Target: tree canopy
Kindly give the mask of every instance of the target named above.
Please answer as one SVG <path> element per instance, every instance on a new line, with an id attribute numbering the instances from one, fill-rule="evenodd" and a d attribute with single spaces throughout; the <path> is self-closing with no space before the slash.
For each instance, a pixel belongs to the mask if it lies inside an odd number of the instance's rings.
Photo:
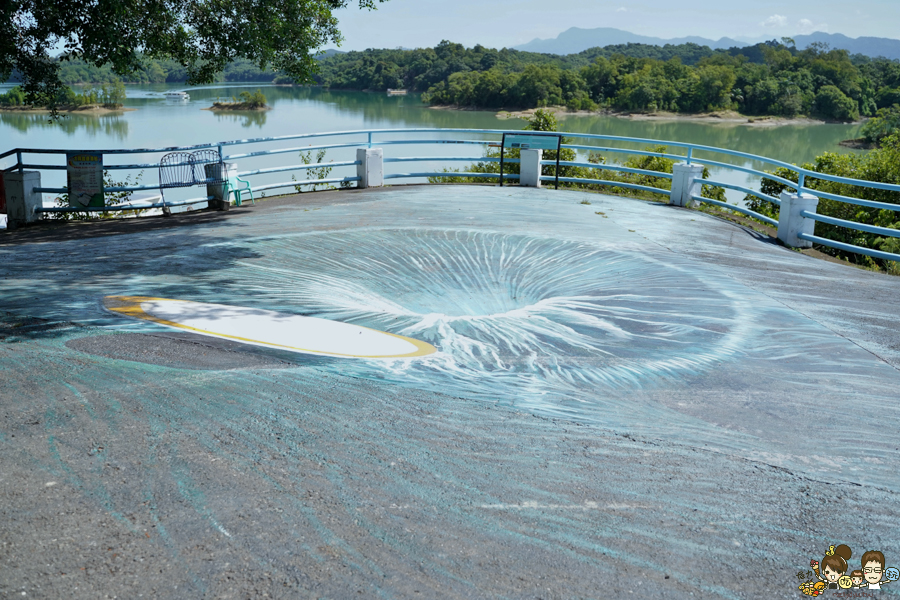
<path id="1" fill-rule="evenodd" d="M 900 61 L 854 55 L 818 43 L 798 51 L 788 38 L 784 43 L 772 40 L 752 47 L 714 50 L 692 44 L 658 47 L 633 44 L 595 48 L 567 56 L 530 53 L 507 49 L 495 50 L 477 45 L 471 48 L 445 41 L 434 48 L 410 50 L 371 50 L 334 55 L 323 60 L 320 81 L 331 88 L 379 90 L 401 87 L 424 93 L 423 99 L 430 104 L 472 106 L 484 108 L 528 108 L 561 104 L 575 110 L 612 109 L 626 111 L 665 111 L 692 113 L 729 109 L 748 115 L 775 115 L 789 117 L 807 114 L 838 121 L 852 121 L 900 102 Z"/>
<path id="2" fill-rule="evenodd" d="M 238 58 L 246 58 L 263 69 L 267 66 L 285 73 L 299 82 L 307 82 L 318 67 L 311 52 L 329 42 L 340 43 L 341 37 L 334 11 L 348 5 L 352 0 L 137 0 L 87 0 L 76 2 L 60 2 L 56 0 L 4 0 L 0 5 L 0 82 L 17 72 L 29 103 L 53 106 L 65 86 L 59 76 L 60 62 L 51 59 L 51 53 L 62 46 L 64 59 L 79 59 L 96 66 L 109 65 L 115 74 L 123 77 L 141 68 L 144 58 L 173 60 L 184 67 L 191 83 L 208 83 L 228 64 Z M 374 8 L 381 0 L 358 0 L 360 8 Z"/>

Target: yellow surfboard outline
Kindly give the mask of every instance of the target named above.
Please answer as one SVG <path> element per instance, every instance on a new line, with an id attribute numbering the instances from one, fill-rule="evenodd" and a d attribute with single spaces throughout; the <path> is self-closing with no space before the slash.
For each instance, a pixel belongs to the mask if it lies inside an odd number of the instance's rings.
<path id="1" fill-rule="evenodd" d="M 436 348 L 430 344 L 419 340 L 361 326 L 353 326 L 397 338 L 413 344 L 416 348 L 415 352 L 397 355 L 359 355 L 325 352 L 273 343 L 200 329 L 172 321 L 159 318 L 147 313 L 142 309 L 141 304 L 145 302 L 186 302 L 200 304 L 209 304 L 195 301 L 137 296 L 106 296 L 103 301 L 106 309 L 125 316 L 141 320 L 152 322 L 166 326 L 195 332 L 209 336 L 236 340 L 266 347 L 281 348 L 304 353 L 339 357 L 381 359 L 394 358 L 408 358 L 426 356 L 437 352 Z"/>

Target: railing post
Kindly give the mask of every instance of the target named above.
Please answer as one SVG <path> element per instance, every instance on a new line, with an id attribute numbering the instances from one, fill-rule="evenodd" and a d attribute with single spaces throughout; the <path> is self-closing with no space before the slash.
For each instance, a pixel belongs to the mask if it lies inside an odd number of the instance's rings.
<path id="1" fill-rule="evenodd" d="M 207 183 L 207 196 L 211 196 L 215 199 L 209 201 L 209 208 L 222 211 L 226 211 L 230 209 L 231 201 L 231 190 L 228 182 L 233 181 L 237 176 L 237 165 L 234 163 L 225 163 L 219 162 L 204 165 L 204 173 L 207 179 L 213 179 L 224 183 Z"/>
<path id="2" fill-rule="evenodd" d="M 520 173 L 519 186 L 534 187 L 541 188 L 541 183 L 540 179 L 542 168 L 541 170 L 542 149 L 525 149 L 520 151 Z"/>
<path id="3" fill-rule="evenodd" d="M 11 230 L 39 220 L 40 216 L 34 209 L 42 207 L 42 193 L 34 192 L 34 188 L 41 188 L 41 177 L 39 171 L 20 171 L 7 172 L 4 176 L 4 184 L 6 199 L 7 221 L 7 228 Z"/>
<path id="4" fill-rule="evenodd" d="M 819 198 L 810 194 L 802 193 L 794 193 L 786 190 L 781 192 L 780 198 L 781 202 L 777 238 L 787 246 L 794 248 L 811 248 L 813 243 L 799 238 L 798 234 L 802 233 L 813 236 L 816 221 L 800 214 L 805 211 L 815 214 Z"/>
<path id="5" fill-rule="evenodd" d="M 357 160 L 360 164 L 357 165 L 357 174 L 360 179 L 357 185 L 358 188 L 380 187 L 384 186 L 383 154 L 383 148 L 357 148 Z"/>
<path id="6" fill-rule="evenodd" d="M 701 164 L 684 162 L 673 165 L 673 174 L 670 201 L 671 205 L 682 207 L 690 207 L 694 206 L 698 203 L 693 199 L 693 196 L 702 194 L 702 179 L 704 166 Z"/>

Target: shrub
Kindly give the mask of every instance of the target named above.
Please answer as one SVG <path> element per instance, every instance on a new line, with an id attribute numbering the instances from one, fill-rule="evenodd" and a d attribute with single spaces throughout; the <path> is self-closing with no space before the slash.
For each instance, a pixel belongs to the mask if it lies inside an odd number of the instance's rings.
<path id="1" fill-rule="evenodd" d="M 868 142 L 874 144 L 878 144 L 885 138 L 900 131 L 900 105 L 895 104 L 891 107 L 878 110 L 876 116 L 867 121 L 863 126 L 861 130 L 864 139 Z"/>
<path id="2" fill-rule="evenodd" d="M 883 139 L 881 147 L 863 155 L 846 155 L 827 153 L 817 157 L 814 163 L 802 164 L 803 168 L 820 173 L 869 181 L 900 185 L 900 134 L 896 133 Z M 819 202 L 816 213 L 823 215 L 870 225 L 900 229 L 900 212 L 885 209 L 869 208 L 823 198 Z M 809 176 L 805 179 L 805 186 L 811 190 L 820 190 L 828 193 L 892 204 L 900 205 L 900 193 L 828 181 Z M 815 227 L 817 236 L 866 248 L 881 249 L 894 253 L 892 238 L 886 238 L 873 234 L 818 222 Z M 854 263 L 877 268 L 889 268 L 885 261 L 824 246 L 815 246 L 819 250 L 830 255 L 840 257 Z M 750 209 L 776 219 L 779 214 L 778 205 L 748 195 L 745 200 Z M 773 180 L 764 178 L 759 189 L 763 193 L 777 198 L 788 186 Z M 796 183 L 798 174 L 786 168 L 778 168 L 772 174 Z"/>
<path id="3" fill-rule="evenodd" d="M 334 167 L 329 167 L 322 164 L 327 153 L 326 149 L 320 149 L 316 155 L 316 160 L 315 164 L 320 165 L 306 170 L 309 180 L 315 180 L 326 179 Z M 325 189 L 334 189 L 334 187 L 328 184 L 316 184 L 306 184 L 306 190 L 303 189 L 305 185 L 294 185 L 295 189 L 299 193 L 306 191 L 316 191 L 320 185 Z M 300 158 L 304 165 L 308 165 L 312 164 L 311 151 L 300 152 Z M 297 181 L 296 175 L 292 175 L 292 181 Z"/>
<path id="4" fill-rule="evenodd" d="M 25 91 L 19 86 L 15 86 L 5 94 L 0 94 L 0 105 L 7 106 L 22 106 L 25 102 Z"/>
<path id="5" fill-rule="evenodd" d="M 247 105 L 251 108 L 261 108 L 266 106 L 267 99 L 259 88 L 255 92 L 243 91 L 239 94 L 241 103 Z"/>

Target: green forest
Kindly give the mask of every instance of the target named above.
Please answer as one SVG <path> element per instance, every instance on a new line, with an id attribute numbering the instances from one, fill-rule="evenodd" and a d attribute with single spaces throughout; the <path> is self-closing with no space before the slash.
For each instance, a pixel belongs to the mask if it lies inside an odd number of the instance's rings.
<path id="1" fill-rule="evenodd" d="M 121 108 L 126 97 L 126 87 L 120 80 L 109 83 L 104 83 L 97 86 L 87 87 L 78 92 L 74 91 L 71 87 L 65 87 L 55 99 L 58 107 L 77 107 L 95 105 L 100 105 L 106 108 Z M 26 96 L 24 91 L 20 86 L 16 86 L 4 94 L 0 94 L 0 106 L 9 106 L 20 107 L 25 106 Z"/>
<path id="2" fill-rule="evenodd" d="M 169 83 L 185 83 L 188 79 L 188 74 L 186 69 L 173 60 L 157 60 L 144 58 L 142 68 L 123 78 L 118 77 L 109 65 L 99 68 L 89 64 L 82 60 L 73 58 L 69 60 L 58 60 L 61 80 L 67 84 L 97 84 L 122 82 L 130 84 Z M 261 69 L 249 60 L 238 58 L 215 77 L 218 82 L 257 82 L 294 83 L 289 77 L 267 69 Z M 11 82 L 19 82 L 14 73 Z"/>
<path id="3" fill-rule="evenodd" d="M 429 104 L 511 109 L 563 105 L 573 110 L 666 111 L 688 114 L 732 109 L 746 115 L 798 116 L 809 115 L 837 121 L 853 121 L 900 102 L 900 61 L 871 58 L 815 45 L 800 52 L 787 39 L 746 48 L 716 51 L 693 44 L 659 47 L 634 44 L 588 50 L 577 55 L 555 56 L 476 47 L 470 49 L 446 41 L 432 49 L 406 50 L 372 50 L 335 55 L 321 62 L 322 82 L 332 88 L 374 90 L 405 88 L 422 93 Z"/>
<path id="4" fill-rule="evenodd" d="M 322 56 L 314 83 L 334 89 L 382 91 L 395 87 L 421 93 L 424 101 L 431 104 L 492 109 L 522 109 L 559 105 L 575 110 L 610 110 L 634 112 L 666 111 L 691 114 L 732 109 L 748 116 L 812 116 L 835 121 L 853 121 L 900 103 L 900 61 L 854 55 L 819 44 L 798 51 L 789 38 L 744 48 L 716 50 L 694 44 L 656 46 L 637 44 L 609 46 L 563 56 L 463 45 L 445 41 L 433 48 L 409 50 L 370 49 L 362 52 L 328 53 Z M 146 59 L 142 68 L 125 79 L 126 83 L 179 83 L 187 81 L 187 71 L 175 62 Z M 109 67 L 97 68 L 75 59 L 60 61 L 62 80 L 67 83 L 114 83 L 120 80 Z M 219 81 L 292 83 L 289 78 L 272 70 L 262 70 L 250 61 L 238 59 L 217 76 Z"/>

